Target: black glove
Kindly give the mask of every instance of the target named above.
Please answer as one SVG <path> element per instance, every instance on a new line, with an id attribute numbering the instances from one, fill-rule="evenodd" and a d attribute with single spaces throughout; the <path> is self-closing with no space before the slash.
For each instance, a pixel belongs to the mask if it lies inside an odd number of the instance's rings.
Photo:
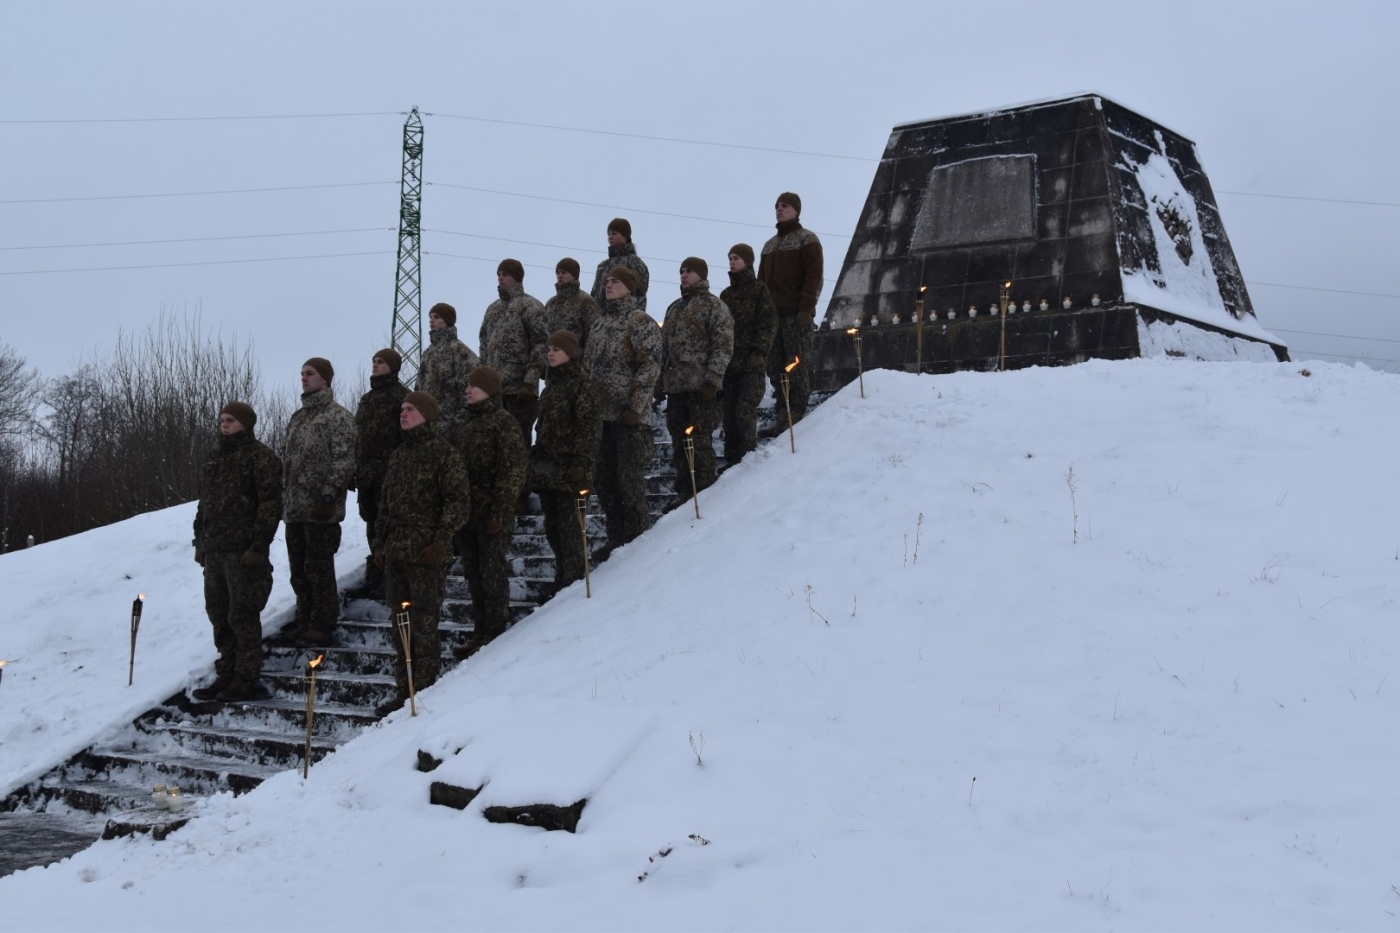
<path id="1" fill-rule="evenodd" d="M 760 370 L 766 365 L 766 356 L 757 353 L 749 355 L 747 362 L 748 369 Z"/>
<path id="2" fill-rule="evenodd" d="M 248 549 L 243 555 L 240 561 L 241 565 L 245 567 L 261 567 L 269 563 L 267 555 L 254 549 Z"/>
<path id="3" fill-rule="evenodd" d="M 581 467 L 575 466 L 567 468 L 564 472 L 563 477 L 566 482 L 576 485 L 583 480 L 585 476 L 585 470 Z"/>
<path id="4" fill-rule="evenodd" d="M 696 393 L 700 401 L 709 402 L 715 400 L 717 393 L 717 387 L 705 383 Z"/>
<path id="5" fill-rule="evenodd" d="M 421 550 L 416 561 L 420 564 L 435 567 L 443 565 L 447 558 L 447 549 L 444 544 L 434 541 Z"/>
<path id="6" fill-rule="evenodd" d="M 620 422 L 625 426 L 630 427 L 634 427 L 640 424 L 641 420 L 641 416 L 635 411 L 629 408 L 622 411 L 619 417 Z"/>
<path id="7" fill-rule="evenodd" d="M 493 518 L 486 521 L 483 526 L 483 531 L 485 535 L 492 536 L 499 534 L 503 529 L 503 524 L 501 520 Z"/>
<path id="8" fill-rule="evenodd" d="M 312 519 L 319 521 L 326 521 L 334 518 L 335 510 L 334 498 L 328 494 L 323 494 L 319 500 L 314 504 L 311 510 Z"/>

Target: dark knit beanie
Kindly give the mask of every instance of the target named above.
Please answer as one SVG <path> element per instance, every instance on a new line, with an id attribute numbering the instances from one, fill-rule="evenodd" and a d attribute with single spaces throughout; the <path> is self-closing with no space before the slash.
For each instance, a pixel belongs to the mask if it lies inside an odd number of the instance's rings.
<path id="1" fill-rule="evenodd" d="M 428 393 L 421 391 L 416 391 L 406 394 L 404 402 L 413 405 L 424 417 L 426 421 L 431 422 L 437 419 L 439 412 L 438 404 L 435 398 Z"/>
<path id="2" fill-rule="evenodd" d="M 699 274 L 702 279 L 708 279 L 708 264 L 702 259 L 697 257 L 691 256 L 682 261 L 680 265 L 681 269 L 688 269 Z"/>
<path id="3" fill-rule="evenodd" d="M 253 408 L 248 404 L 237 401 L 231 401 L 220 410 L 220 414 L 228 414 L 235 418 L 243 427 L 247 431 L 251 433 L 256 423 L 257 416 Z"/>
<path id="4" fill-rule="evenodd" d="M 494 397 L 500 394 L 502 390 L 502 383 L 500 375 L 494 368 L 486 366 L 478 366 L 471 371 L 467 378 L 467 384 L 475 387 Z"/>
<path id="5" fill-rule="evenodd" d="M 571 257 L 566 257 L 558 262 L 556 266 L 556 273 L 561 272 L 567 272 L 574 276 L 577 281 L 581 272 L 579 263 Z"/>
<path id="6" fill-rule="evenodd" d="M 621 234 L 631 243 L 632 231 L 629 220 L 623 218 L 615 218 L 608 223 L 607 232 L 617 232 Z"/>
<path id="7" fill-rule="evenodd" d="M 325 358 L 314 357 L 308 359 L 303 365 L 303 367 L 309 366 L 315 369 L 324 380 L 328 386 L 333 382 L 334 374 L 334 370 L 332 364 Z"/>
<path id="8" fill-rule="evenodd" d="M 402 364 L 402 357 L 398 352 L 391 348 L 385 348 L 374 352 L 372 359 L 380 360 L 387 364 L 392 373 L 396 373 L 400 372 Z"/>
<path id="9" fill-rule="evenodd" d="M 498 275 L 507 275 L 513 277 L 517 283 L 522 283 L 525 275 L 523 266 L 519 261 L 512 258 L 507 258 L 501 262 L 498 268 Z"/>
<path id="10" fill-rule="evenodd" d="M 456 309 L 449 304 L 440 302 L 431 307 L 429 313 L 437 315 L 442 318 L 447 326 L 451 327 L 455 326 L 457 315 Z"/>
<path id="11" fill-rule="evenodd" d="M 547 346 L 556 348 L 567 354 L 571 360 L 576 359 L 579 354 L 579 347 L 576 335 L 566 330 L 559 330 L 551 334 L 547 341 Z"/>
<path id="12" fill-rule="evenodd" d="M 608 276 L 616 279 L 626 287 L 630 293 L 635 294 L 638 283 L 637 275 L 628 268 L 619 266 L 612 269 L 608 272 Z"/>
<path id="13" fill-rule="evenodd" d="M 778 203 L 788 203 L 800 216 L 801 210 L 801 199 L 796 193 L 790 192 L 784 192 L 778 196 L 775 202 L 775 208 Z"/>
<path id="14" fill-rule="evenodd" d="M 747 244 L 740 243 L 735 245 L 729 250 L 729 254 L 737 256 L 745 262 L 746 267 L 753 268 L 754 262 L 754 253 L 752 247 Z"/>

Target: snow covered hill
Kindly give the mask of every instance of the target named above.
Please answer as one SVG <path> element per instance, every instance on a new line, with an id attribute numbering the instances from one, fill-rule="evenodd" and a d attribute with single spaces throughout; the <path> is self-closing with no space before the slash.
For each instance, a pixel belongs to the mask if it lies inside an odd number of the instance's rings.
<path id="1" fill-rule="evenodd" d="M 6 921 L 19 929 L 962 929 L 1394 929 L 1400 912 L 1395 727 L 1400 709 L 1396 591 L 1400 584 L 1400 490 L 1394 482 L 1400 378 L 1336 365 L 1136 361 L 994 374 L 867 374 L 865 400 L 850 386 L 798 426 L 796 456 L 777 439 L 701 495 L 702 520 L 682 508 L 596 571 L 591 601 L 573 587 L 423 695 L 423 715 L 400 713 L 314 768 L 308 781 L 288 771 L 247 796 L 204 800 L 197 819 L 168 839 L 104 842 L 64 863 L 0 879 Z M 0 683 L 0 778 L 14 783 L 141 704 L 117 702 L 107 680 L 124 677 L 129 566 L 158 572 L 169 610 L 138 652 L 138 678 L 156 697 L 207 661 L 196 570 L 186 554 L 187 509 L 115 525 L 180 529 L 159 552 L 160 536 L 105 530 L 0 559 L 0 581 L 14 610 L 0 621 L 0 652 L 26 653 Z M 488 823 L 484 806 L 570 803 L 587 798 L 577 835 Z M 427 803 L 433 780 L 485 789 L 463 812 Z M 446 760 L 431 774 L 416 770 L 419 749 Z"/>

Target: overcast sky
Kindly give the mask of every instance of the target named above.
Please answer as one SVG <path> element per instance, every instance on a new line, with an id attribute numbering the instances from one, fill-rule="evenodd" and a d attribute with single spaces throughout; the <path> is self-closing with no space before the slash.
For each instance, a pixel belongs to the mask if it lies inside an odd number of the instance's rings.
<path id="1" fill-rule="evenodd" d="M 693 253 L 708 259 L 718 289 L 731 244 L 760 244 L 771 233 L 773 196 L 788 188 L 803 196 L 803 223 L 822 234 L 834 280 L 892 125 L 1090 90 L 1150 116 L 1197 142 L 1260 320 L 1301 357 L 1369 358 L 1376 367 L 1400 370 L 1400 291 L 1392 273 L 1400 247 L 1400 124 L 1393 118 L 1400 81 L 1400 3 L 933 3 L 929 2 L 473 3 L 22 3 L 0 5 L 0 153 L 0 338 L 54 377 L 167 312 L 200 312 L 206 328 L 254 342 L 266 382 L 293 386 L 302 360 L 320 354 L 351 373 L 388 341 L 393 297 L 403 114 L 415 104 L 425 112 L 423 303 L 452 302 L 469 344 L 495 291 L 495 264 L 510 255 L 526 263 L 526 289 L 544 301 L 553 294 L 553 264 L 567 254 L 582 263 L 586 288 L 606 249 L 605 226 L 615 214 L 630 217 L 638 250 L 650 262 L 656 316 L 677 291 L 677 260 Z M 482 122 L 483 118 L 843 156 L 796 155 Z M 23 122 L 341 114 L 368 116 L 150 122 Z M 302 190 L 137 198 L 119 196 L 296 187 Z M 81 246 L 151 240 L 181 240 L 145 245 Z"/>

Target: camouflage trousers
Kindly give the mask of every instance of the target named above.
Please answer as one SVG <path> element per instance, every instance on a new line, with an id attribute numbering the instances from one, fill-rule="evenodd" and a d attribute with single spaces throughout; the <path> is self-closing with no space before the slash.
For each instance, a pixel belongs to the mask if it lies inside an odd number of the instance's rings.
<path id="1" fill-rule="evenodd" d="M 381 486 L 361 486 L 357 491 L 357 502 L 359 514 L 365 524 L 367 541 L 372 545 L 375 538 L 375 532 Z"/>
<path id="2" fill-rule="evenodd" d="M 385 564 L 386 591 L 394 625 L 391 637 L 395 650 L 394 675 L 399 698 L 407 698 L 409 694 L 405 648 L 398 624 L 404 602 L 409 604 L 409 634 L 415 691 L 420 691 L 435 682 L 439 675 L 441 648 L 438 623 L 443 591 L 441 567 L 424 565 L 416 562 L 388 560 Z"/>
<path id="3" fill-rule="evenodd" d="M 526 449 L 530 449 L 532 445 L 532 432 L 538 413 L 539 397 L 522 395 L 518 392 L 513 394 L 502 393 L 501 398 L 504 409 L 515 418 L 521 426 Z"/>
<path id="4" fill-rule="evenodd" d="M 784 396 L 781 382 L 784 369 L 795 357 L 802 360 L 789 374 L 789 392 L 792 417 L 794 422 L 803 417 L 807 409 L 810 392 L 810 365 L 813 343 L 812 320 L 802 313 L 786 314 L 780 312 L 777 317 L 779 328 L 769 353 L 767 371 L 773 390 L 779 421 L 786 422 Z"/>
<path id="5" fill-rule="evenodd" d="M 577 502 L 579 498 L 574 492 L 551 490 L 539 490 L 539 495 L 544 516 L 545 534 L 555 558 L 555 586 L 560 589 L 584 577 L 584 544 L 579 522 Z"/>
<path id="6" fill-rule="evenodd" d="M 596 492 L 604 513 L 609 544 L 617 546 L 630 542 L 650 527 L 651 522 L 645 472 L 653 454 L 654 440 L 649 423 L 630 427 L 619 422 L 605 421 L 597 460 L 593 471 Z"/>
<path id="7" fill-rule="evenodd" d="M 756 428 L 757 407 L 764 394 L 764 372 L 757 370 L 744 370 L 725 374 L 722 402 L 723 418 L 724 458 L 731 465 L 740 461 L 746 453 L 755 449 L 757 445 Z"/>
<path id="8" fill-rule="evenodd" d="M 715 483 L 717 468 L 712 435 L 721 423 L 721 404 L 718 398 L 703 402 L 696 392 L 669 393 L 666 404 L 666 420 L 672 443 L 672 462 L 675 472 L 675 492 L 681 502 L 689 500 L 695 490 L 702 490 Z M 690 466 L 685 447 L 686 427 L 694 425 L 694 490 L 692 485 Z"/>
<path id="9" fill-rule="evenodd" d="M 284 526 L 290 569 L 290 581 L 296 597 L 295 623 L 298 628 L 320 633 L 330 632 L 338 621 L 340 605 L 334 559 L 341 542 L 341 525 L 337 522 L 286 522 Z"/>
<path id="10" fill-rule="evenodd" d="M 472 521 L 455 536 L 456 547 L 461 556 L 463 573 L 467 581 L 471 600 L 475 639 L 485 644 L 504 632 L 509 619 L 509 568 L 507 552 L 511 539 L 512 519 L 503 530 L 493 535 L 484 533 L 482 522 Z"/>
<path id="11" fill-rule="evenodd" d="M 220 653 L 214 668 L 219 679 L 252 682 L 260 676 L 263 658 L 260 613 L 267 603 L 272 586 L 272 567 L 265 561 L 261 567 L 245 567 L 241 562 L 243 551 L 206 553 L 204 559 L 204 591 L 206 612 L 212 626 L 215 645 Z"/>

